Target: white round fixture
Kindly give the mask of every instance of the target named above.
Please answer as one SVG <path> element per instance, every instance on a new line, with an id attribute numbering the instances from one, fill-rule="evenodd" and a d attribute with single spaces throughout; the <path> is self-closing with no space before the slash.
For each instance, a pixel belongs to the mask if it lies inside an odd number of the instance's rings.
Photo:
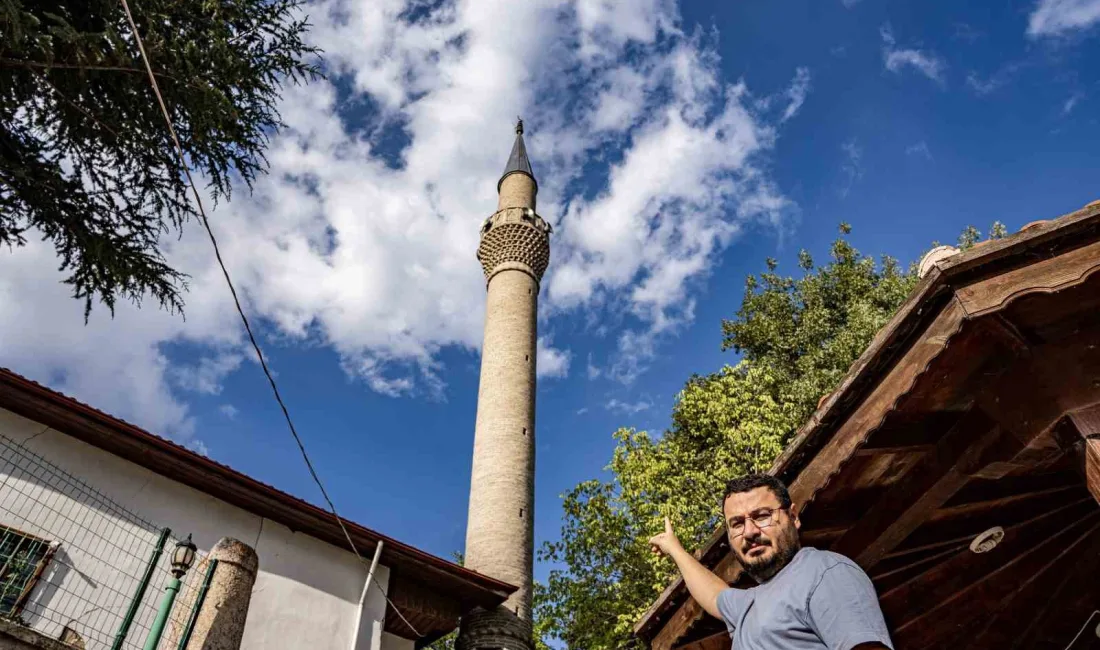
<path id="1" fill-rule="evenodd" d="M 995 548 L 1003 539 L 1005 534 L 1002 527 L 996 526 L 985 531 L 976 536 L 972 541 L 969 548 L 973 553 L 985 553 Z"/>

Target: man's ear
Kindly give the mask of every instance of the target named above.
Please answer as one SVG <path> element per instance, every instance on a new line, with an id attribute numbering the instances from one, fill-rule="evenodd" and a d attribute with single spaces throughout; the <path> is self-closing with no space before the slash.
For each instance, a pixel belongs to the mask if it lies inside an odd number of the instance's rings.
<path id="1" fill-rule="evenodd" d="M 792 505 L 789 511 L 795 527 L 796 529 L 800 529 L 801 524 L 799 516 L 799 511 L 800 509 L 798 504 L 792 504 Z"/>

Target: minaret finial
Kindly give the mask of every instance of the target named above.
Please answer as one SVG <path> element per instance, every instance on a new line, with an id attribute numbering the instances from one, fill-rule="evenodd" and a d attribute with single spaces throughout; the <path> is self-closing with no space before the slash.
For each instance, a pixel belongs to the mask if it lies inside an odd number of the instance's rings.
<path id="1" fill-rule="evenodd" d="M 523 122 L 521 118 L 517 117 L 517 123 L 515 129 L 517 135 L 521 135 L 524 133 Z"/>

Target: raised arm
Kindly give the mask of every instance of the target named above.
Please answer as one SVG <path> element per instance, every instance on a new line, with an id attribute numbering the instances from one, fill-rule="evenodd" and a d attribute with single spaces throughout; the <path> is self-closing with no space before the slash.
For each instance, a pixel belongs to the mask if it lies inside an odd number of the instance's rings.
<path id="1" fill-rule="evenodd" d="M 652 537 L 649 541 L 655 553 L 662 553 L 670 557 L 676 564 L 692 597 L 698 602 L 705 611 L 717 618 L 722 618 L 717 606 L 718 594 L 729 587 L 726 583 L 703 565 L 690 553 L 685 550 L 676 536 L 667 517 L 665 518 L 665 532 Z"/>

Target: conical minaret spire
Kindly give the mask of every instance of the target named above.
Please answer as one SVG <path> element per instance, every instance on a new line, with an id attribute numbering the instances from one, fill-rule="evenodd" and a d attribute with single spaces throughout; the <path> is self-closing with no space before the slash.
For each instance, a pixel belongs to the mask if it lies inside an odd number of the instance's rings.
<path id="1" fill-rule="evenodd" d="M 502 606 L 492 611 L 477 610 L 463 618 L 457 646 L 459 650 L 529 650 L 533 647 L 531 617 L 534 502 L 537 303 L 540 282 L 549 262 L 549 224 L 535 213 L 537 186 L 523 138 L 522 120 L 516 125 L 516 138 L 504 172 L 498 184 L 498 209 L 483 223 L 477 256 L 487 281 L 486 315 L 476 422 L 465 554 L 466 567 L 520 587 Z"/>
<path id="2" fill-rule="evenodd" d="M 498 183 L 498 194 L 504 181 L 504 180 L 513 174 L 524 174 L 529 177 L 535 182 L 535 190 L 537 193 L 537 183 L 530 162 L 523 137 L 524 129 L 522 119 L 517 119 L 517 123 L 515 128 L 516 136 L 511 153 L 504 171 Z"/>

